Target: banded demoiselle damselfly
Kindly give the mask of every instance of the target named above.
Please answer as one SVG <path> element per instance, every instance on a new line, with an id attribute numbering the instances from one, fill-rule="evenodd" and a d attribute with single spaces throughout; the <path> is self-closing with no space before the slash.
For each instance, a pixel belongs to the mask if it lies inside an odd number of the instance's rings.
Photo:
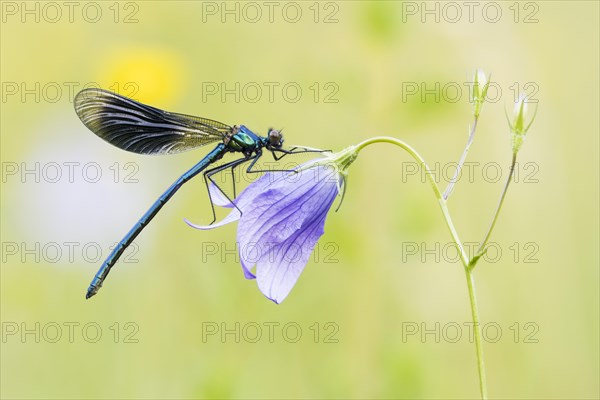
<path id="1" fill-rule="evenodd" d="M 86 299 L 95 296 L 112 268 L 126 249 L 165 204 L 183 184 L 202 172 L 207 186 L 212 175 L 231 168 L 232 174 L 235 167 L 248 162 L 247 172 L 262 172 L 252 169 L 265 149 L 271 152 L 275 160 L 279 160 L 283 155 L 304 152 L 322 152 L 314 149 L 295 147 L 288 150 L 282 148 L 283 138 L 279 130 L 269 129 L 266 136 L 259 136 L 243 125 L 230 126 L 210 119 L 170 112 L 149 106 L 112 92 L 100 89 L 92 88 L 80 91 L 75 98 L 74 107 L 77 114 L 86 127 L 102 139 L 115 146 L 124 150 L 139 154 L 171 154 L 185 151 L 218 142 L 217 146 L 189 170 L 179 177 L 154 203 L 111 252 L 94 277 L 86 293 Z M 241 157 L 230 162 L 206 169 L 228 153 L 239 153 Z M 211 202 L 214 223 L 216 218 L 214 207 Z"/>

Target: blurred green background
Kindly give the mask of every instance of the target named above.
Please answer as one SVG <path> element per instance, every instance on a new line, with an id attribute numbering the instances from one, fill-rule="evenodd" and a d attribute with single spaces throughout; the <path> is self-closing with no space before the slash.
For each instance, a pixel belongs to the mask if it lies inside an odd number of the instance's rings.
<path id="1" fill-rule="evenodd" d="M 185 186 L 141 235 L 127 261 L 118 263 L 99 296 L 85 302 L 84 292 L 111 245 L 118 241 L 165 188 L 206 153 L 206 149 L 168 157 L 146 157 L 123 152 L 101 141 L 81 124 L 72 108 L 73 94 L 85 86 L 102 86 L 161 108 L 248 126 L 262 135 L 269 126 L 285 129 L 286 143 L 338 150 L 375 135 L 390 135 L 409 141 L 441 174 L 461 153 L 472 114 L 466 85 L 477 66 L 492 74 L 497 91 L 494 101 L 486 104 L 468 161 L 473 163 L 471 179 L 461 179 L 449 204 L 463 242 L 481 241 L 508 172 L 510 142 L 504 109 L 511 109 L 517 90 L 524 90 L 539 101 L 538 116 L 519 155 L 518 179 L 512 186 L 492 239 L 499 253 L 479 264 L 475 273 L 482 322 L 487 327 L 485 349 L 490 396 L 497 398 L 599 398 L 599 330 L 598 169 L 599 7 L 597 2 L 478 2 L 470 9 L 462 3 L 418 2 L 214 2 L 164 1 L 47 3 L 3 1 L 2 6 L 1 49 L 2 266 L 1 271 L 1 397 L 12 398 L 466 398 L 478 396 L 475 348 L 469 337 L 470 312 L 464 274 L 449 245 L 450 238 L 429 185 L 411 172 L 412 160 L 396 147 L 380 145 L 367 148 L 351 168 L 345 201 L 338 213 L 331 213 L 316 252 L 289 297 L 279 306 L 264 298 L 253 281 L 245 281 L 235 254 L 233 225 L 208 232 L 193 231 L 181 219 L 207 224 L 210 212 L 201 178 Z"/>

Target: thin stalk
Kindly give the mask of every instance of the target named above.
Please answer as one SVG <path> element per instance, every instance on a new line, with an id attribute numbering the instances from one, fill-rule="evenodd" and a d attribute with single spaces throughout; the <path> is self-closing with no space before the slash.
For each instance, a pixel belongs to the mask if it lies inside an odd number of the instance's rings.
<path id="1" fill-rule="evenodd" d="M 491 223 L 485 236 L 478 249 L 476 253 L 476 257 L 482 254 L 494 228 L 496 223 L 510 184 L 513 176 L 517 157 L 516 153 L 513 153 L 511 165 L 509 174 L 495 212 Z M 470 269 L 474 268 L 476 263 L 473 264 Z"/>
<path id="2" fill-rule="evenodd" d="M 440 207 L 444 216 L 447 226 L 454 241 L 457 245 L 459 250 L 459 254 L 462 262 L 465 269 L 467 269 L 470 263 L 469 258 L 456 231 L 447 206 L 447 202 L 443 199 L 439 199 Z"/>
<path id="3" fill-rule="evenodd" d="M 467 154 L 474 139 L 476 129 L 478 121 L 478 116 L 475 116 L 473 123 L 471 127 L 469 137 L 465 147 L 461 156 L 458 163 L 457 168 L 454 175 L 443 194 L 443 199 L 447 200 L 451 194 L 458 179 L 460 175 L 462 167 L 466 159 Z"/>
<path id="4" fill-rule="evenodd" d="M 465 268 L 465 271 L 469 296 L 476 347 L 478 372 L 479 377 L 480 393 L 482 399 L 488 399 L 487 388 L 487 383 L 482 342 L 482 336 L 479 319 L 479 315 L 477 303 L 473 273 L 472 268 Z"/>

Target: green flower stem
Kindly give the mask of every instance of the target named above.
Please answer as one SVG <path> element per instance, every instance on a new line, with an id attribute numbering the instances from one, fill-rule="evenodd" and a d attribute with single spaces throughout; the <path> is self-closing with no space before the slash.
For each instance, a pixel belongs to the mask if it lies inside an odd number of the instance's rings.
<path id="1" fill-rule="evenodd" d="M 442 198 L 438 198 L 439 204 L 445 219 L 447 226 L 450 231 L 452 237 L 459 250 L 459 254 L 464 267 L 467 268 L 470 263 L 469 258 L 456 231 L 451 217 L 448 208 L 446 200 Z"/>
<path id="2" fill-rule="evenodd" d="M 498 217 L 504 201 L 509 186 L 513 176 L 517 157 L 517 152 L 513 153 L 511 165 L 509 174 L 502 193 L 497 207 L 494 216 L 486 234 L 477 251 L 476 254 L 469 267 L 470 269 L 474 268 L 478 260 L 485 251 L 485 247 L 489 239 L 497 221 Z"/>
<path id="3" fill-rule="evenodd" d="M 367 146 L 376 143 L 390 143 L 398 146 L 402 148 L 406 151 L 418 162 L 419 162 L 421 167 L 424 168 L 427 177 L 438 200 L 443 200 L 441 193 L 438 186 L 433 177 L 433 173 L 424 160 L 418 153 L 418 152 L 409 145 L 403 141 L 395 138 L 389 137 L 379 136 L 381 137 L 374 137 L 366 140 L 360 143 L 353 148 L 354 152 L 357 153 Z"/>
<path id="4" fill-rule="evenodd" d="M 353 150 L 356 154 L 365 147 L 375 143 L 390 143 L 399 146 L 409 153 L 420 165 L 426 172 L 426 176 L 430 183 L 436 197 L 438 201 L 445 220 L 452 237 L 459 250 L 461 260 L 465 268 L 467 268 L 469 264 L 469 258 L 464 249 L 454 225 L 448 209 L 446 200 L 444 199 L 439 187 L 435 181 L 433 173 L 425 161 L 416 150 L 406 143 L 398 139 L 387 137 L 375 137 L 364 141 L 355 146 Z"/>
<path id="5" fill-rule="evenodd" d="M 400 140 L 389 137 L 375 137 L 364 141 L 355 146 L 352 150 L 355 155 L 366 146 L 376 143 L 390 143 L 398 146 L 406 151 L 424 168 L 427 177 L 437 198 L 447 226 L 454 241 L 459 251 L 460 257 L 464 267 L 467 281 L 475 339 L 476 343 L 477 362 L 479 377 L 481 399 L 487 399 L 487 387 L 484 358 L 482 344 L 482 335 L 479 320 L 479 315 L 476 298 L 474 278 L 472 272 L 472 268 L 479 258 L 478 256 L 471 261 L 466 253 L 455 228 L 448 209 L 446 200 L 442 194 L 434 178 L 431 170 L 421 156 L 408 144 Z M 486 242 L 491 233 L 505 194 L 509 183 L 507 183 L 495 217 L 486 237 Z M 472 139 L 471 137 L 462 159 L 464 162 L 464 157 Z M 509 179 L 511 178 L 514 167 L 514 161 Z M 474 133 L 476 121 L 472 130 L 472 134 Z"/>
<path id="6" fill-rule="evenodd" d="M 476 115 L 472 124 L 468 140 L 466 145 L 460 158 L 454 175 L 443 194 L 444 199 L 447 200 L 451 194 L 456 183 L 460 175 L 461 170 L 464 163 L 466 159 L 467 154 L 473 141 L 478 121 L 478 115 Z"/>
<path id="7" fill-rule="evenodd" d="M 475 340 L 477 357 L 477 362 L 479 377 L 480 391 L 481 399 L 488 399 L 487 388 L 487 383 L 483 350 L 482 343 L 482 336 L 479 319 L 479 314 L 476 296 L 474 278 L 472 268 L 465 268 L 465 271 L 469 296 Z"/>

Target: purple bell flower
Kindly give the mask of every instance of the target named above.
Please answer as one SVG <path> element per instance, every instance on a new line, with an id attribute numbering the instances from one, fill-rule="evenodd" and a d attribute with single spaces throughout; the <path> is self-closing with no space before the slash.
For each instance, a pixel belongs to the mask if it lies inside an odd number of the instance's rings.
<path id="1" fill-rule="evenodd" d="M 192 227 L 203 230 L 212 229 L 238 220 L 237 243 L 243 271 L 247 279 L 257 279 L 258 287 L 265 296 L 276 303 L 280 303 L 286 298 L 301 274 L 317 242 L 324 232 L 325 219 L 335 199 L 343 187 L 345 180 L 345 173 L 335 161 L 330 158 L 321 158 L 303 164 L 293 172 L 268 172 L 247 187 L 234 201 L 236 208 L 214 184 L 209 187 L 214 204 L 232 209 L 231 213 L 221 221 L 209 226 L 199 226 L 185 220 Z"/>

